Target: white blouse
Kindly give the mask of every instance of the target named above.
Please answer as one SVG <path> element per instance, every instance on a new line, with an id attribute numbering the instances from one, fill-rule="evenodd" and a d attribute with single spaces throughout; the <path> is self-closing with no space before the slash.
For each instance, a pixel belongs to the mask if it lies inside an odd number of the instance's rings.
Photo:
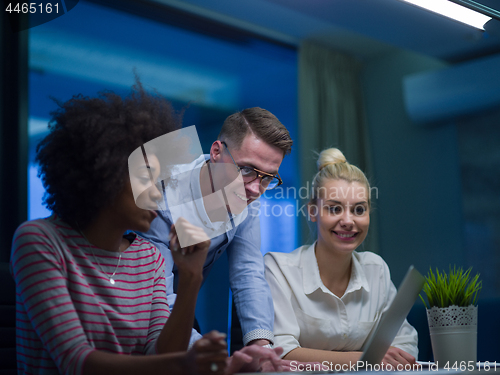
<path id="1" fill-rule="evenodd" d="M 344 294 L 341 299 L 331 292 L 321 281 L 315 253 L 315 244 L 301 247 L 290 253 L 269 253 L 265 255 L 266 278 L 269 284 L 274 302 L 275 318 L 274 326 L 275 346 L 280 346 L 284 348 L 283 356 L 298 347 L 336 351 L 361 351 L 368 335 L 382 314 L 389 306 L 397 291 L 391 280 L 388 266 L 381 257 L 371 252 L 353 252 L 351 278 Z M 417 344 L 418 339 L 416 330 L 405 320 L 392 344 L 417 358 L 418 352 Z"/>

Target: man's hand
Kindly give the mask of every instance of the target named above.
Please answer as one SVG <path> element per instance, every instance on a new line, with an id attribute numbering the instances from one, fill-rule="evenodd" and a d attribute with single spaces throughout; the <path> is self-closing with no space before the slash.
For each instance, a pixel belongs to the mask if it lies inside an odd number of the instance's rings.
<path id="1" fill-rule="evenodd" d="M 410 365 L 412 366 L 416 364 L 416 360 L 413 356 L 406 352 L 398 348 L 394 347 L 390 347 L 383 359 L 382 362 L 387 368 L 388 365 L 392 366 L 392 370 L 398 370 L 397 366 L 399 364 L 403 366 L 403 370 L 405 365 Z"/>
<path id="2" fill-rule="evenodd" d="M 239 372 L 256 372 L 260 371 L 265 372 L 279 372 L 283 371 L 283 361 L 280 356 L 284 350 L 280 347 L 274 348 L 272 349 L 263 347 L 259 345 L 249 345 L 240 350 L 235 352 L 232 356 L 227 359 L 227 365 L 225 373 L 227 375 L 233 374 Z"/>

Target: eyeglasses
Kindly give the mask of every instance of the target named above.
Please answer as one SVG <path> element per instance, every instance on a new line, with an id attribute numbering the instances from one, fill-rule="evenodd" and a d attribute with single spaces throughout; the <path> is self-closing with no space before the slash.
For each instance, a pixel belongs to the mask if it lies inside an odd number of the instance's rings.
<path id="1" fill-rule="evenodd" d="M 260 178 L 260 186 L 266 190 L 271 190 L 275 188 L 283 183 L 279 175 L 279 174 L 275 176 L 266 172 L 261 171 L 255 168 L 247 166 L 238 166 L 231 154 L 226 143 L 224 141 L 220 142 L 225 146 L 233 162 L 238 169 L 242 176 L 244 184 L 252 182 L 258 178 Z"/>

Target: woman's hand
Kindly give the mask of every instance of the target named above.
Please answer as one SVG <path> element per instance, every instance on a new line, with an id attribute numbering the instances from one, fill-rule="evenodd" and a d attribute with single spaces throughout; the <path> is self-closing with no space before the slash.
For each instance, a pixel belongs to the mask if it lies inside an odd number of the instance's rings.
<path id="1" fill-rule="evenodd" d="M 202 229 L 193 225 L 183 218 L 179 218 L 174 226 L 171 227 L 170 238 L 170 245 L 171 255 L 179 271 L 179 276 L 177 288 L 177 297 L 169 318 L 167 320 L 157 341 L 157 351 L 160 353 L 170 353 L 182 351 L 186 351 L 188 347 L 195 316 L 196 299 L 203 280 L 203 268 L 206 258 L 210 242 L 209 238 Z M 181 249 L 179 245 L 179 237 L 183 239 L 183 243 L 193 244 Z M 196 345 L 202 345 L 204 341 Z M 210 346 L 208 349 L 212 350 Z"/>
<path id="2" fill-rule="evenodd" d="M 170 237 L 170 248 L 173 259 L 180 273 L 186 272 L 192 275 L 197 274 L 201 275 L 211 241 L 203 229 L 192 224 L 185 219 L 181 217 L 177 221 L 171 228 Z M 179 242 L 179 236 L 188 243 L 194 244 L 181 249 Z"/>
<path id="3" fill-rule="evenodd" d="M 211 331 L 203 336 L 200 340 L 196 341 L 192 347 L 187 353 L 186 359 L 187 365 L 190 369 L 189 373 L 204 375 L 221 375 L 225 373 L 226 367 L 226 360 L 228 356 L 227 352 L 226 335 L 223 334 L 216 331 Z"/>
<path id="4" fill-rule="evenodd" d="M 404 351 L 398 348 L 394 347 L 390 347 L 383 359 L 382 362 L 385 366 L 391 365 L 393 370 L 397 370 L 399 371 L 404 370 L 404 365 L 411 365 L 413 370 L 413 366 L 416 365 L 416 361 L 415 357 Z M 398 370 L 398 363 L 400 367 Z M 403 368 L 400 368 L 402 364 Z"/>
<path id="5" fill-rule="evenodd" d="M 225 373 L 227 375 L 233 374 L 239 372 L 256 372 L 260 371 L 265 372 L 281 372 L 285 368 L 283 361 L 280 356 L 284 350 L 280 347 L 274 348 L 272 349 L 263 347 L 259 345 L 249 345 L 238 351 L 234 352 L 232 356 L 227 359 L 227 365 Z"/>

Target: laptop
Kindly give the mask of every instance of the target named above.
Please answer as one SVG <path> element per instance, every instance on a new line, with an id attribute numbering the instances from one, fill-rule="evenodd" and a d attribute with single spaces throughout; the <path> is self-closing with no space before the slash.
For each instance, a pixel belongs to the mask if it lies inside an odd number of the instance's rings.
<path id="1" fill-rule="evenodd" d="M 370 365 L 380 364 L 393 341 L 416 300 L 425 283 L 425 279 L 412 265 L 409 268 L 390 307 L 383 313 L 376 328 L 371 332 L 363 346 L 363 353 L 359 361 L 363 362 Z"/>

